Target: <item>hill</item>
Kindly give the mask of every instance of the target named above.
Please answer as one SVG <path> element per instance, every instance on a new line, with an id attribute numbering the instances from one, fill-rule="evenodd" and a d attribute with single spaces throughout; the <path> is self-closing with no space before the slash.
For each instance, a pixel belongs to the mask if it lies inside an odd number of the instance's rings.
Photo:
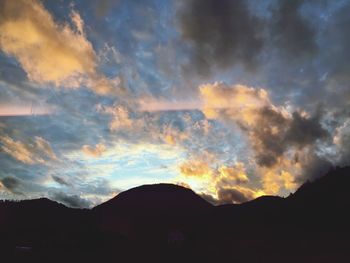
<path id="1" fill-rule="evenodd" d="M 266 196 L 238 205 L 212 206 L 189 189 L 180 186 L 168 184 L 145 185 L 131 189 L 90 210 L 72 209 L 47 199 L 30 200 L 18 202 L 0 202 L 0 246 L 3 258 L 10 257 L 12 262 L 41 262 L 106 261 L 114 259 L 124 262 L 189 262 L 229 261 L 236 262 L 350 262 L 349 241 L 350 228 L 349 223 L 350 217 L 348 211 L 350 203 L 348 188 L 350 184 L 350 166 L 330 171 L 324 176 L 312 182 L 305 183 L 293 194 L 286 198 Z"/>

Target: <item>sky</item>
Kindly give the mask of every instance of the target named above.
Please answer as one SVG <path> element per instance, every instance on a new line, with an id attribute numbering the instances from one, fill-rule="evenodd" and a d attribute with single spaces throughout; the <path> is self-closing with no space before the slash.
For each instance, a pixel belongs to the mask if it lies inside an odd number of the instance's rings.
<path id="1" fill-rule="evenodd" d="M 226 0 L 99 0 L 0 0 L 0 199 L 27 199 L 46 197 L 72 207 L 93 207 L 111 198 L 120 192 L 139 185 L 157 183 L 175 183 L 190 188 L 214 204 L 240 203 L 265 195 L 289 196 L 304 182 L 318 177 L 333 167 L 349 165 L 350 157 L 350 49 L 350 1 L 346 0 L 238 0 L 234 1 Z"/>

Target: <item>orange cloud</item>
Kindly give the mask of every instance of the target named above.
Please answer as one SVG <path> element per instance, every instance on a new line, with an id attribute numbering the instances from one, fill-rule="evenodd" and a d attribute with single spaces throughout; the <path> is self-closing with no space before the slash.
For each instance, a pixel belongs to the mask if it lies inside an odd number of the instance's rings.
<path id="1" fill-rule="evenodd" d="M 125 130 L 133 130 L 134 132 L 138 130 L 142 127 L 144 123 L 142 118 L 133 118 L 130 116 L 131 114 L 128 108 L 120 105 L 114 106 L 108 106 L 106 107 L 99 104 L 98 106 L 97 104 L 97 111 L 112 116 L 112 119 L 109 124 L 109 127 L 111 131 Z"/>
<path id="2" fill-rule="evenodd" d="M 193 189 L 199 192 L 202 192 L 203 196 L 210 197 L 209 199 L 216 200 L 217 203 L 241 203 L 258 197 L 265 194 L 263 190 L 256 189 L 250 182 L 250 180 L 246 172 L 246 169 L 243 163 L 237 162 L 231 165 L 217 165 L 218 162 L 212 154 L 208 153 L 202 156 L 198 156 L 180 165 L 179 168 L 181 175 L 181 180 L 184 184 L 188 185 Z"/>
<path id="3" fill-rule="evenodd" d="M 223 180 L 239 184 L 246 183 L 249 181 L 248 177 L 246 173 L 244 164 L 240 162 L 239 162 L 232 166 L 223 165 L 218 168 L 218 171 L 221 177 L 221 180 Z"/>
<path id="4" fill-rule="evenodd" d="M 170 125 L 163 125 L 160 130 L 161 131 L 152 132 L 154 133 L 158 132 L 160 139 L 167 144 L 172 145 L 181 144 L 184 140 L 189 139 L 191 135 L 190 133 L 185 131 L 181 131 L 177 128 L 174 127 Z"/>
<path id="5" fill-rule="evenodd" d="M 327 132 L 320 123 L 320 115 L 311 116 L 304 111 L 289 112 L 285 107 L 274 105 L 270 100 L 267 91 L 263 89 L 257 89 L 241 85 L 228 86 L 222 83 L 215 83 L 200 86 L 200 94 L 204 102 L 203 112 L 207 118 L 223 121 L 234 124 L 235 127 L 239 127 L 244 134 L 246 135 L 250 145 L 254 149 L 256 163 L 260 166 L 272 167 L 277 163 L 278 159 L 283 157 L 288 150 L 296 151 L 314 144 L 319 139 L 327 136 Z"/>
<path id="6" fill-rule="evenodd" d="M 221 118 L 219 117 L 229 118 L 233 120 L 242 122 L 247 125 L 253 125 L 257 117 L 256 109 L 271 105 L 271 103 L 266 90 L 253 88 L 242 85 L 236 85 L 232 87 L 217 82 L 213 84 L 207 84 L 199 86 L 200 95 L 203 101 L 203 112 L 207 118 L 212 119 Z"/>
<path id="7" fill-rule="evenodd" d="M 72 28 L 67 24 L 60 24 L 56 23 L 51 15 L 44 7 L 42 3 L 36 0 L 20 0 L 16 1 L 8 0 L 2 1 L 2 7 L 0 23 L 0 48 L 3 52 L 16 58 L 26 72 L 29 79 L 40 84 L 47 84 L 47 83 L 70 88 L 77 88 L 82 85 L 86 85 L 97 93 L 101 94 L 105 94 L 113 92 L 113 82 L 96 71 L 97 63 L 96 55 L 90 42 L 87 40 L 83 29 L 84 25 L 83 21 L 78 13 L 73 11 L 71 17 L 73 23 L 77 29 Z"/>
<path id="8" fill-rule="evenodd" d="M 182 175 L 189 177 L 197 177 L 201 178 L 209 176 L 210 178 L 213 174 L 213 171 L 211 167 L 206 162 L 199 160 L 191 160 L 181 164 L 179 168 Z"/>
<path id="9" fill-rule="evenodd" d="M 159 119 L 160 115 L 150 115 L 132 110 L 128 107 L 120 105 L 110 106 L 104 106 L 100 104 L 96 107 L 98 112 L 109 115 L 112 117 L 109 123 L 109 127 L 110 131 L 115 132 L 121 131 L 126 132 L 133 132 L 134 137 L 141 138 L 148 141 L 159 142 L 171 145 L 177 145 L 186 140 L 191 136 L 190 131 L 186 130 L 182 131 L 179 128 L 175 127 L 168 123 L 163 124 L 159 124 Z M 209 129 L 209 125 L 205 123 L 196 123 L 196 129 Z"/>
<path id="10" fill-rule="evenodd" d="M 258 197 L 264 195 L 264 192 L 259 191 L 255 191 L 246 187 L 238 186 L 231 186 L 233 187 L 222 188 L 217 191 L 217 196 L 218 202 L 222 204 L 237 203 L 241 203 L 249 201 Z"/>
<path id="11" fill-rule="evenodd" d="M 8 154 L 17 160 L 27 164 L 34 164 L 38 163 L 43 164 L 47 163 L 47 161 L 52 160 L 58 160 L 50 145 L 48 141 L 40 137 L 35 137 L 33 142 L 27 144 L 20 141 L 16 141 L 8 136 L 3 136 L 0 140 L 1 144 L 2 144 L 1 148 L 4 152 Z"/>
<path id="12" fill-rule="evenodd" d="M 83 153 L 90 157 L 100 157 L 105 151 L 106 153 L 106 146 L 104 144 L 100 143 L 98 144 L 96 144 L 95 147 L 90 146 L 88 145 L 84 145 L 82 148 Z"/>
<path id="13" fill-rule="evenodd" d="M 257 172 L 260 176 L 263 189 L 264 192 L 271 195 L 275 195 L 279 194 L 283 190 L 289 192 L 294 192 L 299 185 L 294 178 L 298 175 L 302 173 L 303 164 L 295 161 L 292 157 L 282 156 L 278 158 L 277 163 L 271 167 L 258 167 Z M 298 154 L 302 160 L 304 157 L 307 153 L 307 151 L 298 151 Z"/>

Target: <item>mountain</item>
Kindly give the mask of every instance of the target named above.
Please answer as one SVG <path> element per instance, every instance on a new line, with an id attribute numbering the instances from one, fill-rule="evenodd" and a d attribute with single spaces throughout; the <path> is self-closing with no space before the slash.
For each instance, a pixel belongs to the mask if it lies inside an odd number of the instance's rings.
<path id="1" fill-rule="evenodd" d="M 350 167 L 333 169 L 315 181 L 305 183 L 293 194 L 285 198 L 270 196 L 266 196 L 238 205 L 212 206 L 189 189 L 177 185 L 165 184 L 147 185 L 134 188 L 119 194 L 110 200 L 90 210 L 69 208 L 47 199 L 30 200 L 18 202 L 0 201 L 0 251 L 3 258 L 9 257 L 8 262 L 106 262 L 112 260 L 126 262 L 218 262 L 350 262 L 349 240 L 350 230 L 350 217 L 348 211 L 350 204 L 349 190 L 350 182 Z"/>
<path id="2" fill-rule="evenodd" d="M 94 208 L 94 210 L 102 210 L 107 211 L 118 209 L 133 214 L 141 214 L 147 210 L 157 213 L 171 214 L 176 217 L 176 213 L 186 212 L 187 213 L 191 213 L 196 211 L 211 208 L 210 204 L 189 189 L 181 186 L 170 184 L 156 184 L 152 185 L 145 185 L 133 188 L 119 194 L 110 200 Z"/>
<path id="3" fill-rule="evenodd" d="M 27 257 L 23 258 L 19 257 L 25 251 L 24 256 L 30 255 L 30 252 L 40 251 L 41 259 L 48 258 L 50 253 L 60 247 L 73 247 L 86 237 L 87 234 L 94 232 L 91 217 L 87 210 L 69 208 L 63 205 L 45 198 L 40 199 L 17 201 L 0 201 L 0 251 L 2 256 L 11 258 L 11 262 L 17 258 L 19 262 L 30 261 Z"/>
<path id="4" fill-rule="evenodd" d="M 167 240 L 169 232 L 181 229 L 183 231 L 189 227 L 188 223 L 201 216 L 207 212 L 213 206 L 189 189 L 181 186 L 169 184 L 156 184 L 154 185 L 145 185 L 128 190 L 119 194 L 110 200 L 96 207 L 92 211 L 97 219 L 99 226 L 106 231 L 121 233 L 126 236 L 140 239 L 141 238 L 156 240 Z"/>
<path id="5" fill-rule="evenodd" d="M 266 196 L 238 205 L 230 205 L 215 207 L 200 224 L 194 225 L 197 246 L 204 251 L 209 251 L 213 247 L 217 248 L 218 252 L 205 254 L 204 259 L 238 262 L 350 262 L 349 242 L 350 226 L 350 215 L 347 211 L 350 207 L 350 198 L 348 189 L 350 185 L 350 166 L 330 171 L 324 176 L 312 182 L 305 183 L 293 194 L 286 198 Z"/>

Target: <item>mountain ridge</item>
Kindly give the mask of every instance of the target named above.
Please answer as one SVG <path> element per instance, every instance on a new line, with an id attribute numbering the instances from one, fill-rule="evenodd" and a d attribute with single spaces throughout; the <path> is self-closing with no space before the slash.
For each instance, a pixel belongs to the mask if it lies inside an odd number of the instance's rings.
<path id="1" fill-rule="evenodd" d="M 193 191 L 192 189 L 175 184 L 165 183 L 157 183 L 155 184 L 146 184 L 134 187 L 119 193 L 110 199 L 91 208 L 83 208 L 71 207 L 67 205 L 62 202 L 57 201 L 48 197 L 43 197 L 30 199 L 16 200 L 0 200 L 0 205 L 6 203 L 33 202 L 37 203 L 42 202 L 51 202 L 62 205 L 68 208 L 77 209 L 85 209 L 92 210 L 98 207 L 100 207 L 113 201 L 122 198 L 127 195 L 132 194 L 136 192 L 149 192 L 162 190 L 163 187 L 164 192 L 171 190 L 172 191 L 176 189 L 193 193 L 207 203 L 214 206 L 229 206 L 232 204 L 218 204 L 216 205 L 212 204 Z M 343 174 L 339 174 L 339 170 L 342 173 L 350 173 L 350 166 L 348 167 L 335 168 L 329 171 L 324 175 L 317 178 L 312 181 L 307 181 L 302 184 L 295 192 L 286 197 L 283 197 L 271 195 L 265 195 L 236 205 L 246 204 L 252 202 L 256 202 L 262 199 L 284 199 L 293 198 L 303 192 L 305 188 L 312 186 L 326 180 L 333 185 L 336 178 L 332 178 L 337 176 L 337 179 L 342 179 Z M 347 185 L 350 181 L 350 175 L 346 184 L 338 184 L 341 186 Z M 329 176 L 329 174 L 332 174 L 336 172 L 336 176 Z"/>
<path id="2" fill-rule="evenodd" d="M 350 167 L 333 169 L 324 176 L 310 183 L 306 183 L 288 197 L 264 196 L 245 203 L 239 204 L 213 206 L 189 189 L 181 186 L 168 184 L 145 185 L 133 188 L 118 195 L 103 204 L 92 209 L 73 209 L 47 199 L 42 199 L 12 202 L 0 202 L 0 248 L 5 256 L 22 258 L 17 262 L 49 262 L 58 262 L 67 261 L 64 253 L 69 254 L 72 259 L 80 260 L 83 254 L 85 261 L 96 260 L 108 260 L 115 257 L 115 250 L 124 262 L 173 262 L 188 260 L 206 262 L 211 261 L 258 262 L 350 262 L 349 242 L 350 228 L 350 216 L 347 210 L 350 206 L 350 198 L 347 190 L 350 185 Z M 28 248 L 31 252 L 22 252 L 23 247 Z M 22 255 L 32 258 L 23 260 Z M 53 260 L 51 255 L 58 255 Z"/>

